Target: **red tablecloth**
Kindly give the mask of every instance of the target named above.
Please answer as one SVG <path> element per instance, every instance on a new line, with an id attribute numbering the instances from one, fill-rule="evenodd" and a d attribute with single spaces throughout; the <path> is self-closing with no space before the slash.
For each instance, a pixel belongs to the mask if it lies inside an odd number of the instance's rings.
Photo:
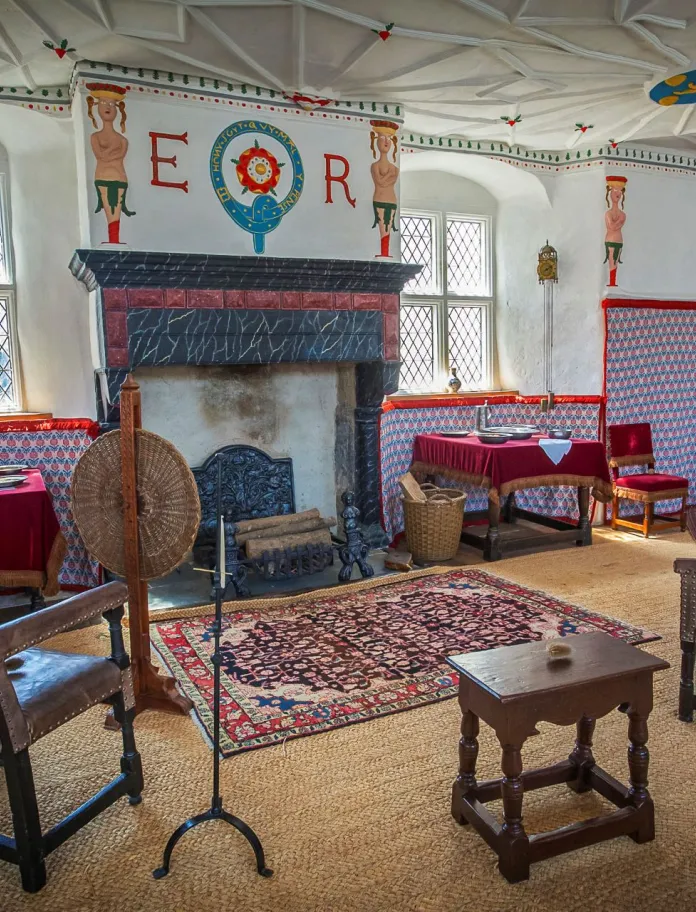
<path id="1" fill-rule="evenodd" d="M 435 433 L 415 436 L 412 471 L 419 473 L 438 474 L 489 489 L 489 498 L 496 502 L 499 498 L 517 490 L 548 486 L 591 487 L 594 498 L 606 503 L 611 499 L 612 487 L 604 444 L 599 441 L 574 439 L 570 450 L 556 466 L 540 446 L 538 436 L 524 441 L 511 440 L 503 444 L 484 444 L 476 437 L 450 438 Z"/>
<path id="2" fill-rule="evenodd" d="M 66 552 L 66 542 L 62 534 L 52 503 L 39 470 L 30 470 L 25 473 L 29 480 L 18 488 L 0 489 L 0 587 L 28 587 L 40 589 L 47 595 L 55 595 L 59 589 L 58 577 Z"/>

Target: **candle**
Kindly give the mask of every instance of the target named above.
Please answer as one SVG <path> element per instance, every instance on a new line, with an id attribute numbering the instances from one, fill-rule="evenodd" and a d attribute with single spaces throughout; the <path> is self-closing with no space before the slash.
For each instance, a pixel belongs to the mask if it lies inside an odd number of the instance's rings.
<path id="1" fill-rule="evenodd" d="M 226 575 L 225 560 L 225 536 L 224 521 L 221 515 L 219 520 L 220 524 L 219 540 L 220 546 L 220 553 L 218 557 L 218 563 L 221 581 L 221 587 L 224 588 Z"/>

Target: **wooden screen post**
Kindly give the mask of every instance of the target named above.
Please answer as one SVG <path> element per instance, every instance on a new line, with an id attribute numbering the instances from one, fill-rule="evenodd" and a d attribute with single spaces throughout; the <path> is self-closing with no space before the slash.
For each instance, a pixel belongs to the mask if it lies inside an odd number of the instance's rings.
<path id="1" fill-rule="evenodd" d="M 141 578 L 138 512 L 136 432 L 141 427 L 141 396 L 139 387 L 130 373 L 120 390 L 121 430 L 121 446 L 125 571 L 128 590 L 128 612 L 135 697 L 136 701 L 136 715 L 147 709 L 152 709 L 184 715 L 189 713 L 193 705 L 189 699 L 178 692 L 174 678 L 161 674 L 151 660 L 147 582 Z"/>

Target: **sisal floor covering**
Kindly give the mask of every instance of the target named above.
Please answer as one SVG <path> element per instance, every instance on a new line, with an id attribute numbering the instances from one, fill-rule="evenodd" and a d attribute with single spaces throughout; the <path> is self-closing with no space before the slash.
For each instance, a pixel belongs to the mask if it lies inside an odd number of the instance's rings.
<path id="1" fill-rule="evenodd" d="M 147 778 L 143 803 L 135 809 L 120 801 L 48 858 L 48 886 L 37 896 L 22 894 L 16 868 L 0 861 L 0 909 L 63 912 L 353 912 L 551 912 L 691 912 L 696 909 L 696 727 L 677 722 L 679 585 L 671 564 L 676 556 L 696 555 L 688 535 L 674 534 L 651 540 L 601 530 L 594 546 L 510 559 L 487 569 L 520 583 L 653 630 L 665 638 L 644 647 L 672 661 L 672 668 L 658 677 L 650 731 L 650 788 L 656 803 L 657 839 L 642 847 L 625 837 L 535 865 L 529 882 L 510 887 L 496 871 L 493 854 L 470 827 L 458 828 L 449 815 L 450 787 L 456 771 L 459 711 L 453 700 L 236 757 L 222 762 L 222 789 L 228 808 L 245 818 L 260 834 L 275 875 L 269 882 L 256 875 L 249 846 L 234 830 L 216 822 L 187 834 L 176 849 L 169 878 L 157 883 L 150 877 L 170 833 L 185 817 L 208 806 L 210 793 L 209 752 L 191 720 L 150 713 L 137 719 L 137 736 Z M 103 709 L 94 709 L 41 741 L 32 749 L 43 824 L 47 827 L 107 781 L 118 767 L 119 737 L 102 729 Z M 525 801 L 525 824 L 531 833 L 595 814 L 606 806 L 601 798 L 576 795 L 562 786 L 530 794 Z M 594 749 L 600 763 L 623 780 L 626 774 L 626 719 L 616 712 L 598 723 Z M 575 731 L 541 725 L 541 735 L 526 742 L 525 764 L 542 765 L 567 755 Z M 52 645 L 67 650 L 107 650 L 105 629 L 93 628 L 56 638 Z M 482 725 L 479 776 L 499 776 L 497 744 Z M 4 780 L 0 785 L 0 830 L 10 832 Z"/>

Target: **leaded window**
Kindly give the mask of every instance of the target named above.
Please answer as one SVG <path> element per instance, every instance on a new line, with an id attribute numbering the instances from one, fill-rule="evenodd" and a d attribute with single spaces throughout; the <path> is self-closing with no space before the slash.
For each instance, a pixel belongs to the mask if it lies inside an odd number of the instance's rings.
<path id="1" fill-rule="evenodd" d="M 15 326 L 14 321 L 14 289 L 9 237 L 9 220 L 7 206 L 6 180 L 4 174 L 0 173 L 0 413 L 15 411 L 21 407 Z"/>
<path id="2" fill-rule="evenodd" d="M 491 387 L 490 348 L 493 296 L 490 220 L 486 217 L 407 211 L 401 215 L 401 255 L 404 262 L 420 263 L 424 267 L 420 274 L 404 288 L 401 304 L 401 360 L 400 389 L 407 391 L 438 391 L 443 389 L 452 367 L 456 368 L 463 389 L 473 390 Z"/>

